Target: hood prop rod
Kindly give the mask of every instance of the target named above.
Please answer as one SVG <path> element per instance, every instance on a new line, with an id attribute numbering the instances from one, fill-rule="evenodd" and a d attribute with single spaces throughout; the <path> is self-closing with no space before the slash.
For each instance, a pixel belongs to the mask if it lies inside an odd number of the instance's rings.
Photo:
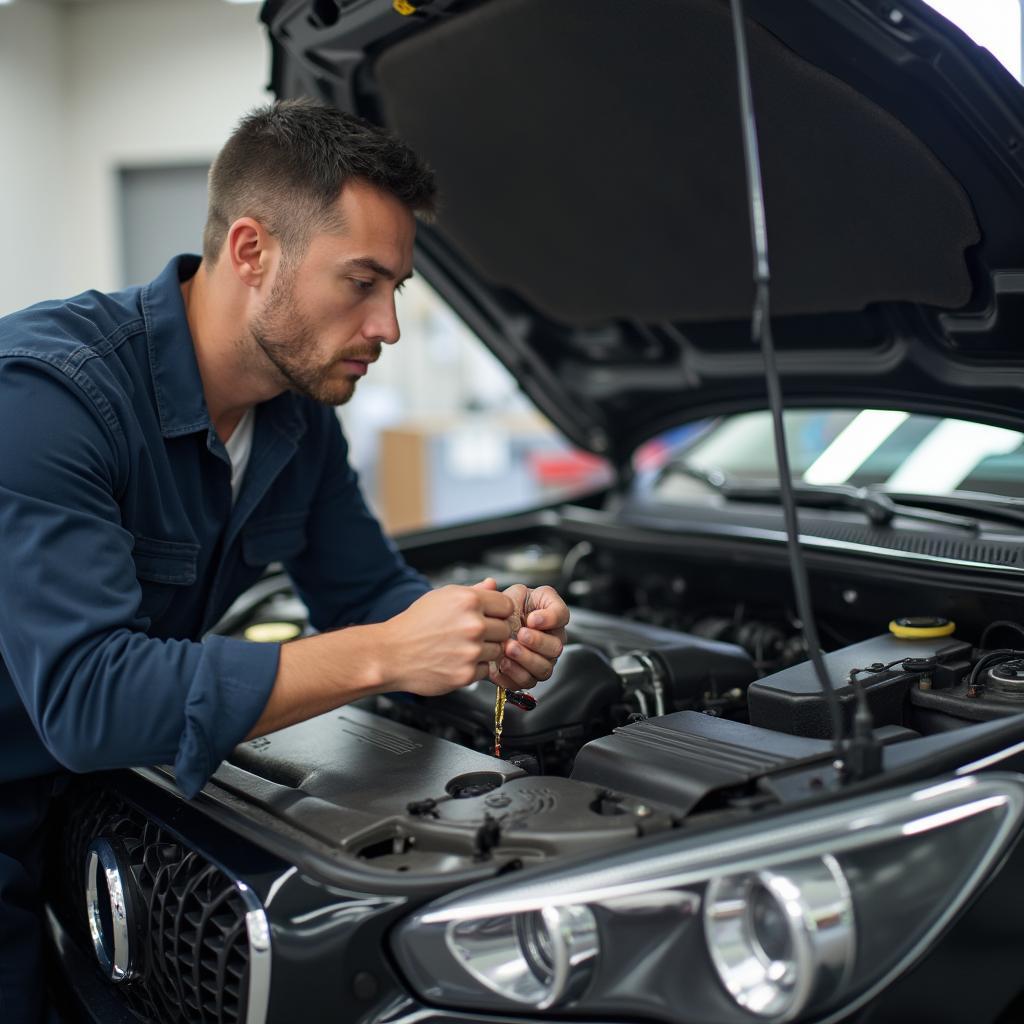
<path id="1" fill-rule="evenodd" d="M 789 561 L 798 615 L 809 656 L 829 708 L 834 746 L 834 764 L 841 781 L 849 782 L 873 772 L 867 765 L 880 769 L 880 758 L 856 756 L 861 746 L 875 744 L 867 704 L 862 692 L 858 692 L 858 727 L 852 743 L 858 750 L 848 749 L 845 743 L 842 709 L 823 658 L 812 608 L 808 577 L 799 538 L 799 529 L 783 420 L 783 401 L 771 327 L 770 306 L 770 271 L 762 174 L 754 109 L 742 0 L 730 0 L 736 62 L 747 192 L 752 241 L 754 297 L 751 332 L 753 342 L 762 349 L 773 429 L 781 499 L 786 529 Z"/>

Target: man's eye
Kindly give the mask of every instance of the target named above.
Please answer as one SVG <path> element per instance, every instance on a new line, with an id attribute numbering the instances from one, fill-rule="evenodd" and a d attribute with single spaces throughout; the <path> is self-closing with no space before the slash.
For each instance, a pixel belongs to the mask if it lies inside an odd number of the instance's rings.
<path id="1" fill-rule="evenodd" d="M 356 279 L 350 279 L 357 290 L 361 292 L 366 292 L 372 289 L 374 283 L 372 280 Z"/>

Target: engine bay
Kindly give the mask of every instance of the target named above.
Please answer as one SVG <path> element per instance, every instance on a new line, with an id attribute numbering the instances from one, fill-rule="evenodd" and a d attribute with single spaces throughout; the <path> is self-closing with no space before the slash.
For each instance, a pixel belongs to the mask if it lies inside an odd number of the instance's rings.
<path id="1" fill-rule="evenodd" d="M 554 585 L 569 597 L 568 642 L 551 678 L 529 691 L 537 703 L 528 711 L 509 703 L 504 719 L 503 757 L 493 757 L 495 687 L 484 681 L 428 701 L 401 694 L 375 697 L 240 746 L 214 777 L 216 785 L 344 855 L 384 872 L 447 873 L 482 867 L 508 871 L 555 856 L 616 846 L 668 829 L 695 827 L 830 788 L 823 772 L 835 756 L 829 713 L 775 566 L 748 565 L 739 596 L 735 577 L 719 560 L 715 574 L 702 564 L 536 534 L 517 544 L 479 543 L 479 558 L 447 560 L 447 544 L 435 544 L 411 557 L 437 586 L 494 576 L 500 584 Z M 963 639 L 946 616 L 900 617 L 908 611 L 965 613 L 969 629 L 988 606 L 974 594 L 959 608 L 929 600 L 910 605 L 911 588 L 889 589 L 894 603 L 884 611 L 862 579 L 832 575 L 816 585 L 839 590 L 839 604 L 823 601 L 824 656 L 849 736 L 859 703 L 870 712 L 871 742 L 894 766 L 935 750 L 928 743 L 1021 714 L 1024 701 L 1024 628 L 1004 617 L 985 620 L 976 644 Z M 284 577 L 270 577 L 226 625 L 238 635 L 275 621 L 306 630 L 304 610 Z M 860 588 L 873 600 L 874 617 L 857 609 Z M 887 628 L 892 619 L 910 623 L 896 635 Z M 993 608 L 1008 616 L 1010 600 Z"/>

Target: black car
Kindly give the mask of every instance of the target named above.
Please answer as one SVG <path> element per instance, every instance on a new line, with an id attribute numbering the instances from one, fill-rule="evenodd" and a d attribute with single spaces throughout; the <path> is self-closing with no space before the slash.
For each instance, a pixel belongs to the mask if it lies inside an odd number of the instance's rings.
<path id="1" fill-rule="evenodd" d="M 833 700 L 820 687 L 794 602 L 760 352 L 750 343 L 750 242 L 731 8 L 715 0 L 268 0 L 261 13 L 272 39 L 272 88 L 279 97 L 313 96 L 394 128 L 434 165 L 444 190 L 441 216 L 418 232 L 417 269 L 519 379 L 524 391 L 573 443 L 610 461 L 615 484 L 568 504 L 404 536 L 404 556 L 438 583 L 480 578 L 556 584 L 571 602 L 570 644 L 531 710 L 508 708 L 502 758 L 492 757 L 494 690 L 485 682 L 430 702 L 377 698 L 239 746 L 195 801 L 183 801 L 167 768 L 83 778 L 66 792 L 51 825 L 49 918 L 65 1008 L 87 1020 L 189 1024 L 528 1022 L 1018 1021 L 1024 1014 L 1024 689 L 1024 508 L 1018 475 L 1024 415 L 1024 92 L 1005 70 L 920 0 L 748 0 L 746 25 L 773 260 L 773 325 L 791 438 L 800 537 Z M 307 625 L 285 574 L 273 573 L 242 599 L 218 628 L 239 635 L 254 624 Z M 666 435 L 658 461 L 636 465 L 638 447 Z"/>

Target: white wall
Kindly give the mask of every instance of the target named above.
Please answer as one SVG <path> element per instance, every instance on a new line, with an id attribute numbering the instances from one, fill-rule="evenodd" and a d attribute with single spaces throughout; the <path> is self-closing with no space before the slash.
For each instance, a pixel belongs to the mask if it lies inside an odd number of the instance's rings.
<path id="1" fill-rule="evenodd" d="M 68 4 L 21 0 L 0 7 L 0 219 L 4 236 L 0 281 L 0 315 L 44 297 L 57 297 L 90 288 L 111 289 L 120 286 L 120 245 L 117 179 L 119 167 L 210 161 L 244 111 L 268 100 L 269 53 L 257 5 L 232 5 L 219 0 L 83 0 Z"/>
<path id="2" fill-rule="evenodd" d="M 59 263 L 64 180 L 65 141 L 61 116 L 62 88 L 61 16 L 57 10 L 45 5 L 20 3 L 0 6 L 0 315 L 51 295 L 53 287 L 64 280 L 54 267 Z"/>
<path id="3" fill-rule="evenodd" d="M 65 51 L 70 89 L 67 97 L 69 174 L 74 184 L 68 191 L 67 227 L 74 242 L 67 255 L 67 291 L 77 291 L 87 287 L 114 288 L 120 285 L 117 174 L 119 166 L 211 160 L 245 110 L 270 99 L 264 88 L 269 76 L 269 56 L 257 5 L 232 5 L 219 0 L 105 0 L 70 5 L 65 16 Z"/>

